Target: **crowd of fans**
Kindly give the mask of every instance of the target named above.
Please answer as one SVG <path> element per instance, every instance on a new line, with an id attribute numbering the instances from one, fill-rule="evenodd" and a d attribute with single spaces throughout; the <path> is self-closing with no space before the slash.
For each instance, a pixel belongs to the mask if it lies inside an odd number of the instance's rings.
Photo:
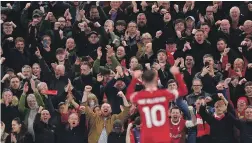
<path id="1" fill-rule="evenodd" d="M 163 1 L 151 2 L 139 1 L 135 2 L 115 1 L 62 2 L 58 1 L 40 2 L 1 2 L 1 97 L 1 143 L 140 143 L 141 123 L 136 104 L 130 103 L 127 92 L 131 86 L 131 82 L 137 82 L 134 91 L 141 91 L 144 87 L 144 82 L 142 82 L 141 73 L 150 70 L 155 71 L 158 79 L 158 86 L 173 93 L 180 86 L 170 71 L 170 67 L 178 67 L 187 86 L 188 94 L 171 102 L 168 108 L 169 112 L 170 133 L 160 131 L 160 136 L 170 136 L 173 143 L 252 143 L 252 2 L 223 2 L 219 1 L 207 2 L 173 2 Z"/>

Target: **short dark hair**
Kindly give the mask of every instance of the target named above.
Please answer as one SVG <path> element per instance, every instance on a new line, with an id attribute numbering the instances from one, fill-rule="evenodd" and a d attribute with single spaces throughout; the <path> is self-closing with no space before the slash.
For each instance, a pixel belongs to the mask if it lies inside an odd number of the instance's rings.
<path id="1" fill-rule="evenodd" d="M 225 39 L 221 38 L 220 37 L 217 41 L 217 42 L 222 41 L 224 41 L 225 45 L 227 43 Z"/>
<path id="2" fill-rule="evenodd" d="M 181 111 L 178 106 L 172 106 L 174 107 L 170 108 L 170 112 L 171 114 L 172 110 L 179 110 L 181 113 Z"/>
<path id="3" fill-rule="evenodd" d="M 65 49 L 61 48 L 58 48 L 56 51 L 56 55 L 65 53 Z"/>
<path id="4" fill-rule="evenodd" d="M 49 37 L 51 40 L 51 36 L 46 34 L 42 36 L 41 40 L 42 40 L 46 37 Z"/>
<path id="5" fill-rule="evenodd" d="M 203 26 L 207 25 L 208 27 L 212 27 L 207 23 L 205 22 L 203 23 L 199 26 Z"/>
<path id="6" fill-rule="evenodd" d="M 15 78 L 19 79 L 20 82 L 20 80 L 18 76 L 15 75 L 10 77 L 10 81 Z"/>
<path id="7" fill-rule="evenodd" d="M 252 81 L 247 81 L 249 82 L 246 82 L 244 87 L 251 86 L 252 86 Z"/>
<path id="8" fill-rule="evenodd" d="M 185 24 L 185 20 L 181 19 L 176 19 L 174 22 L 175 25 L 179 23 L 181 23 Z"/>
<path id="9" fill-rule="evenodd" d="M 152 70 L 147 70 L 143 73 L 142 77 L 143 81 L 148 82 L 149 83 L 153 81 L 156 75 L 156 73 Z"/>
<path id="10" fill-rule="evenodd" d="M 177 85 L 177 81 L 173 79 L 169 79 L 171 80 L 168 80 L 167 85 L 171 84 L 172 83 L 176 83 Z"/>
<path id="11" fill-rule="evenodd" d="M 200 29 L 197 29 L 195 33 L 196 35 L 197 32 L 201 32 L 204 33 L 204 30 Z"/>

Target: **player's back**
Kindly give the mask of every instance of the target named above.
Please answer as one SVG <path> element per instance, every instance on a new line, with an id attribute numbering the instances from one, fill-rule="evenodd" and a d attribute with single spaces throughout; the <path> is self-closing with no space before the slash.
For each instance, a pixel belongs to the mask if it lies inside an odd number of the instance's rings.
<path id="1" fill-rule="evenodd" d="M 169 102 L 175 98 L 175 96 L 167 91 L 168 90 L 158 90 L 151 92 L 143 90 L 144 91 L 141 91 L 135 96 L 134 101 L 138 105 L 138 109 L 140 113 L 142 125 L 141 132 L 141 142 L 146 143 L 158 143 L 160 142 L 165 143 L 169 143 L 170 141 L 169 133 L 168 110 Z"/>

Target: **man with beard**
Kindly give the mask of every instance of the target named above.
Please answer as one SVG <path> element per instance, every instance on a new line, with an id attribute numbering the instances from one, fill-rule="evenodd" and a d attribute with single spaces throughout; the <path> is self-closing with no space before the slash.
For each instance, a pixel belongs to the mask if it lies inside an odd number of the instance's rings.
<path id="1" fill-rule="evenodd" d="M 147 26 L 147 19 L 145 14 L 143 13 L 139 13 L 137 17 L 137 22 L 138 30 L 140 31 L 141 35 L 144 33 L 149 32 L 150 31 Z"/>
<path id="2" fill-rule="evenodd" d="M 85 104 L 85 112 L 89 125 L 87 126 L 91 127 L 90 130 L 88 138 L 88 141 L 91 143 L 96 142 L 101 143 L 105 143 L 107 142 L 109 133 L 112 131 L 114 121 L 118 119 L 122 121 L 125 121 L 129 115 L 130 106 L 125 96 L 121 90 L 117 95 L 123 99 L 124 106 L 124 110 L 119 114 L 112 114 L 112 110 L 110 104 L 106 103 L 103 103 L 101 107 L 101 115 L 95 114 L 93 112 L 88 106 L 88 104 Z M 87 100 L 87 91 L 89 94 L 92 89 L 90 86 L 86 86 L 85 89 L 83 97 L 84 104 Z"/>
<path id="3" fill-rule="evenodd" d="M 20 81 L 18 77 L 14 76 L 12 78 L 11 76 L 10 83 L 10 90 L 12 91 L 13 95 L 17 96 L 19 100 L 21 96 L 21 95 L 23 91 L 22 92 Z"/>
<path id="4" fill-rule="evenodd" d="M 230 23 L 227 19 L 222 19 L 220 23 L 220 27 L 218 31 L 215 36 L 219 38 L 225 39 L 227 43 L 228 47 L 230 47 L 230 48 L 235 50 L 237 53 L 238 51 L 237 47 L 240 46 L 239 39 L 240 39 L 239 37 L 240 31 L 235 29 L 232 29 Z"/>
<path id="5" fill-rule="evenodd" d="M 170 132 L 169 136 L 171 137 L 171 143 L 185 143 L 185 128 L 186 130 L 185 123 L 186 122 L 182 117 L 181 112 L 178 107 L 175 106 L 170 109 L 170 113 L 171 119 L 169 120 L 170 126 Z"/>
<path id="6" fill-rule="evenodd" d="M 228 46 L 227 48 L 227 44 L 225 40 L 223 39 L 219 39 L 217 42 L 217 48 L 218 52 L 215 54 L 213 55 L 215 55 L 215 59 L 218 59 L 216 60 L 221 61 L 223 65 L 222 65 L 222 69 L 225 69 L 226 65 L 223 64 L 223 63 L 227 63 L 223 61 L 227 61 L 229 63 L 234 63 L 235 59 L 239 57 L 239 55 L 235 50 L 231 49 Z"/>

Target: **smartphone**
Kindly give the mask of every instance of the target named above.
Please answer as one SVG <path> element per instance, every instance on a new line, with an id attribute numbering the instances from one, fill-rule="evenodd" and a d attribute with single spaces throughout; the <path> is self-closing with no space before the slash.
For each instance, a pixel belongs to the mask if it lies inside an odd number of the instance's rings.
<path id="1" fill-rule="evenodd" d="M 42 45 L 43 43 L 43 48 L 47 48 L 48 42 L 47 40 L 43 40 Z"/>
<path id="2" fill-rule="evenodd" d="M 206 67 L 209 66 L 209 62 L 207 61 L 206 61 L 204 66 Z"/>

